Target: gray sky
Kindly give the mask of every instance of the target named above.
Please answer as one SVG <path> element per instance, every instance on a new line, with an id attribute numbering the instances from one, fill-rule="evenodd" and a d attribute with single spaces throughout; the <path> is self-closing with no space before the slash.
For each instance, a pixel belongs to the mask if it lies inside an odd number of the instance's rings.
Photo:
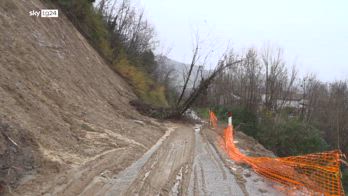
<path id="1" fill-rule="evenodd" d="M 317 74 L 318 78 L 324 81 L 332 81 L 336 79 L 348 79 L 348 65 L 347 61 L 348 51 L 348 0 L 342 0 L 238 0 L 138 0 L 145 11 L 148 19 L 155 26 L 160 45 L 159 53 L 163 48 L 172 48 L 169 57 L 182 62 L 188 62 L 192 54 L 192 46 L 193 34 L 198 31 L 205 47 L 213 49 L 212 60 L 217 59 L 228 45 L 238 51 L 242 51 L 249 47 L 260 49 L 266 42 L 284 49 L 286 61 L 290 64 L 295 63 L 302 74 L 308 72 Z"/>

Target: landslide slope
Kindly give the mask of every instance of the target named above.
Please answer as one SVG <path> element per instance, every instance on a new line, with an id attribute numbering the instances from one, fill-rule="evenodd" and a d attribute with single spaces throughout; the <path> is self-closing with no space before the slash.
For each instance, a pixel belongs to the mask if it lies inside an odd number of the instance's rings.
<path id="1" fill-rule="evenodd" d="M 130 88 L 122 78 L 113 72 L 86 40 L 74 27 L 61 11 L 58 18 L 45 18 L 29 16 L 29 11 L 48 8 L 44 2 L 39 0 L 0 0 L 0 7 L 0 174 L 0 192 L 6 190 L 20 186 L 25 188 L 27 184 L 48 180 L 49 175 L 83 164 L 101 154 L 117 148 L 127 149 L 131 148 L 135 149 L 125 157 L 123 163 L 129 163 L 137 158 L 158 140 L 164 132 L 160 127 L 159 123 L 136 112 L 129 101 L 137 98 Z"/>

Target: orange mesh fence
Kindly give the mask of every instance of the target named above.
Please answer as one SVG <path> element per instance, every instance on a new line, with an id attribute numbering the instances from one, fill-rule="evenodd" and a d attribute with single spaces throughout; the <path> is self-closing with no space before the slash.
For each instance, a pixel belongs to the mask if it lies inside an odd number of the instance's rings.
<path id="1" fill-rule="evenodd" d="M 210 111 L 209 112 L 210 120 L 210 124 L 215 128 L 217 128 L 217 118 L 214 112 Z"/>
<path id="2" fill-rule="evenodd" d="M 224 129 L 224 138 L 225 146 L 228 156 L 238 163 L 242 163 L 250 165 L 255 172 L 274 181 L 282 184 L 286 186 L 286 190 L 288 194 L 301 195 L 344 195 L 344 191 L 342 187 L 340 168 L 340 162 L 341 154 L 339 150 L 309 154 L 301 156 L 293 156 L 281 158 L 261 157 L 249 157 L 241 153 L 234 143 L 233 126 L 229 126 Z"/>

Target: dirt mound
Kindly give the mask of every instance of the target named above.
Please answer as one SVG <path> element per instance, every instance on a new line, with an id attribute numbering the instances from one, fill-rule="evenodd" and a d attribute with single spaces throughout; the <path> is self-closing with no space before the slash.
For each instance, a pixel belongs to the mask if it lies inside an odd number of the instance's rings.
<path id="1" fill-rule="evenodd" d="M 128 161 L 133 160 L 154 143 L 164 132 L 155 121 L 139 114 L 128 102 L 137 98 L 121 77 L 114 73 L 97 53 L 60 11 L 58 18 L 45 18 L 29 16 L 29 11 L 51 8 L 39 0 L 26 1 L 18 0 L 0 0 L 0 132 L 0 180 L 4 184 L 0 187 L 15 187 L 19 185 L 24 186 L 40 176 L 50 175 L 51 172 L 58 172 L 82 164 L 95 156 L 112 149 L 128 146 L 137 146 L 139 153 L 129 154 Z M 29 174 L 32 176 L 24 178 L 20 178 Z"/>

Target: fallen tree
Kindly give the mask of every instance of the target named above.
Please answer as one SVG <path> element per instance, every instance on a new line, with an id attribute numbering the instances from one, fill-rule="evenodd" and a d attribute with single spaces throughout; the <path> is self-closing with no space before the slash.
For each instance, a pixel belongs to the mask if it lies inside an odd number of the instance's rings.
<path id="1" fill-rule="evenodd" d="M 216 77 L 222 73 L 227 68 L 235 64 L 242 62 L 242 60 L 235 60 L 227 57 L 225 60 L 219 62 L 215 69 L 208 75 L 210 76 L 205 77 L 202 75 L 199 83 L 197 87 L 193 89 L 184 101 L 180 100 L 179 100 L 177 105 L 175 108 L 168 117 L 179 117 L 183 115 L 193 104 L 196 101 L 200 94 L 205 91 Z M 181 94 L 185 94 L 186 88 L 183 88 Z M 187 81 L 190 77 L 190 74 L 186 79 Z M 198 74 L 196 74 L 196 77 L 198 77 Z M 191 66 L 195 66 L 193 65 L 191 64 Z M 197 78 L 195 78 L 196 82 Z"/>

